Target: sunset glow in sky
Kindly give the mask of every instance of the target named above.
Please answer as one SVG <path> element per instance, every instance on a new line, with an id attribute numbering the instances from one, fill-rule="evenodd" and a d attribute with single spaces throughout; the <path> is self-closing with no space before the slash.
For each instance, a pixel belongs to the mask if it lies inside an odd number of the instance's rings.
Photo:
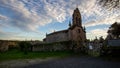
<path id="1" fill-rule="evenodd" d="M 98 37 L 102 36 L 105 38 L 107 34 L 108 33 L 106 33 L 110 25 L 115 22 L 115 21 L 120 22 L 120 11 L 118 10 L 112 9 L 114 10 L 108 11 L 107 9 L 103 8 L 99 5 L 98 4 L 96 0 L 0 0 L 0 39 L 15 40 L 26 40 L 24 39 L 31 40 L 41 40 L 44 38 L 45 38 L 46 33 L 50 33 L 54 31 L 54 30 L 57 31 L 67 29 L 69 21 L 72 21 L 72 15 L 73 11 L 76 7 L 77 4 L 82 16 L 82 25 L 86 27 L 86 34 L 88 39 L 94 39 L 96 35 Z"/>

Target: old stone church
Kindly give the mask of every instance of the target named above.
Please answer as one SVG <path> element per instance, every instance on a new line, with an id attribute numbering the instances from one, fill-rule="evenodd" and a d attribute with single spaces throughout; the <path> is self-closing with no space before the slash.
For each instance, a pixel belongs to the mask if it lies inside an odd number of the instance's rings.
<path id="1" fill-rule="evenodd" d="M 45 40 L 44 38 L 44 42 L 49 43 L 57 42 L 68 41 L 76 41 L 81 43 L 85 42 L 86 38 L 86 33 L 85 28 L 82 27 L 82 20 L 81 15 L 78 8 L 76 8 L 73 13 L 72 18 L 72 23 L 69 23 L 69 28 L 66 30 L 59 31 L 48 34 L 47 33 Z"/>

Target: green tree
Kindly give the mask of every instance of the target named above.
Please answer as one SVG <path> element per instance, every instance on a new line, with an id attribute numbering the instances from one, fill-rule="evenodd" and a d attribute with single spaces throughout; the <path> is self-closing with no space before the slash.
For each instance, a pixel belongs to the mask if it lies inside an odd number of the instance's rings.
<path id="1" fill-rule="evenodd" d="M 102 43 L 104 42 L 104 39 L 102 35 L 99 39 L 99 42 Z"/>
<path id="2" fill-rule="evenodd" d="M 31 42 L 26 41 L 22 41 L 19 43 L 20 49 L 20 50 L 24 52 L 26 55 L 30 49 L 31 46 L 33 46 L 29 43 Z"/>
<path id="3" fill-rule="evenodd" d="M 110 28 L 111 29 L 111 33 L 117 38 L 119 38 L 120 36 L 120 24 L 116 22 L 112 24 Z"/>

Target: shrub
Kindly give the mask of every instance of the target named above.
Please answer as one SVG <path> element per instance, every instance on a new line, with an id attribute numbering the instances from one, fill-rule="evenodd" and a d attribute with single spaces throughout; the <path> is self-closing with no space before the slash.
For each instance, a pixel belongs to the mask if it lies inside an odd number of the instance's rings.
<path id="1" fill-rule="evenodd" d="M 24 52 L 26 55 L 27 53 L 30 49 L 31 45 L 32 46 L 30 42 L 26 41 L 22 41 L 19 43 L 20 49 L 20 50 Z"/>

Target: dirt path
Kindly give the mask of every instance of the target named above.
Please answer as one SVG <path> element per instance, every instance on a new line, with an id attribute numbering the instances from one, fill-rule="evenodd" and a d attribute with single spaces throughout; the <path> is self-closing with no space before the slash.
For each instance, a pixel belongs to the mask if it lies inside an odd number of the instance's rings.
<path id="1" fill-rule="evenodd" d="M 45 62 L 32 65 L 24 67 L 25 68 L 120 68 L 120 62 L 106 61 L 100 58 L 91 57 L 87 57 L 83 56 L 84 57 L 72 57 L 61 59 L 54 60 Z"/>
<path id="2" fill-rule="evenodd" d="M 45 59 L 25 59 L 13 60 L 0 62 L 0 68 L 21 68 L 27 66 L 33 65 L 44 62 L 49 61 L 54 59 L 58 59 L 56 58 L 47 58 Z"/>
<path id="3" fill-rule="evenodd" d="M 61 59 L 55 58 L 40 59 L 32 59 L 18 60 L 7 61 L 6 63 L 6 61 L 1 63 L 0 61 L 0 68 L 120 68 L 120 62 L 110 61 L 104 60 L 100 58 L 91 57 L 85 56 L 81 56 L 83 57 L 74 57 L 60 58 Z"/>

